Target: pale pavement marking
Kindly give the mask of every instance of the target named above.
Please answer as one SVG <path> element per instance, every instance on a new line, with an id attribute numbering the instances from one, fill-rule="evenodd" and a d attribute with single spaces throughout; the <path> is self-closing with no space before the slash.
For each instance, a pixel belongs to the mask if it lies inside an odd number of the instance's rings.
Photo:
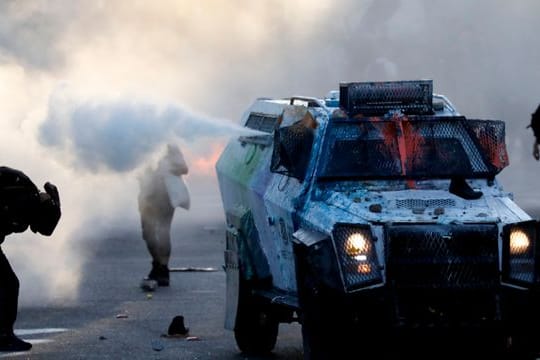
<path id="1" fill-rule="evenodd" d="M 42 328 L 40 329 L 17 329 L 13 332 L 18 336 L 25 336 L 43 334 L 51 334 L 63 332 L 67 331 L 70 329 L 62 328 Z M 32 351 L 13 352 L 5 353 L 0 353 L 0 358 L 9 358 L 17 356 L 26 356 Z M 49 343 L 55 341 L 51 339 L 23 339 L 28 342 L 34 345 L 39 344 Z"/>
<path id="2" fill-rule="evenodd" d="M 65 328 L 42 328 L 40 329 L 18 329 L 14 330 L 14 333 L 19 336 L 23 336 L 41 334 L 46 334 L 64 332 L 69 330 Z"/>

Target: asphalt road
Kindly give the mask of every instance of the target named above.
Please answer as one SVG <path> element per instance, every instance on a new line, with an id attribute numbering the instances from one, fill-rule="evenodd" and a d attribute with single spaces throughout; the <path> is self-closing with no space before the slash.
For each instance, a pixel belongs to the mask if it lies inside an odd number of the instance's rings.
<path id="1" fill-rule="evenodd" d="M 31 359 L 226 359 L 234 360 L 247 359 L 236 347 L 233 333 L 224 329 L 225 287 L 225 274 L 222 269 L 225 225 L 221 212 L 214 209 L 206 214 L 205 218 L 183 214 L 175 219 L 172 231 L 174 240 L 171 267 L 214 267 L 216 272 L 171 272 L 171 287 L 160 288 L 149 296 L 139 288 L 140 280 L 149 270 L 150 262 L 148 253 L 137 229 L 128 230 L 109 237 L 95 239 L 94 247 L 84 266 L 78 301 L 52 306 L 28 306 L 20 308 L 16 329 L 20 336 L 34 344 L 32 351 L 19 353 L 0 353 L 0 358 Z M 299 324 L 281 324 L 276 350 L 266 359 L 302 359 L 302 345 Z M 171 320 L 177 315 L 183 315 L 191 336 L 197 337 L 197 341 L 161 337 L 166 333 Z M 528 209 L 535 218 L 540 214 L 538 210 Z"/>
<path id="2" fill-rule="evenodd" d="M 219 211 L 210 211 L 204 219 L 184 213 L 174 220 L 172 232 L 174 239 L 171 267 L 214 267 L 217 271 L 211 272 L 171 272 L 171 287 L 159 288 L 149 296 L 139 288 L 140 280 L 150 269 L 150 258 L 137 228 L 108 238 L 94 239 L 96 245 L 83 270 L 79 300 L 51 307 L 20 307 L 16 328 L 21 337 L 33 343 L 33 350 L 21 353 L 0 353 L 0 358 L 63 359 L 227 359 L 235 360 L 246 359 L 236 347 L 233 333 L 224 329 L 225 289 L 225 274 L 222 268 L 225 230 L 224 220 Z M 279 340 L 271 359 L 301 359 L 303 355 L 299 324 L 282 324 L 280 330 Z M 171 320 L 177 315 L 183 315 L 191 336 L 197 337 L 198 341 L 160 337 L 166 333 Z"/>

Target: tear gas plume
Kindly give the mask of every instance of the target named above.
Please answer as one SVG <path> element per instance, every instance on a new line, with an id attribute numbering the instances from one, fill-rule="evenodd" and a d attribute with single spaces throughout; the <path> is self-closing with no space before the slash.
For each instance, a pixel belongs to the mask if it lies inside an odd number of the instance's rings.
<path id="1" fill-rule="evenodd" d="M 76 100 L 63 89 L 61 97 L 56 90 L 49 100 L 47 113 L 36 129 L 37 147 L 44 153 L 48 153 L 46 163 L 53 167 L 50 178 L 43 174 L 36 178 L 26 171 L 35 182 L 53 181 L 60 189 L 63 207 L 63 216 L 52 240 L 36 239 L 36 235 L 26 233 L 12 235 L 8 242 L 16 244 L 8 247 L 6 252 L 14 259 L 14 264 L 24 275 L 32 285 L 23 288 L 26 297 L 21 300 L 22 304 L 40 302 L 44 303 L 75 300 L 82 267 L 101 242 L 127 238 L 141 243 L 136 200 L 138 192 L 138 179 L 146 166 L 154 166 L 164 150 L 167 143 L 181 143 L 191 172 L 186 177 L 194 203 L 187 217 L 201 219 L 211 214 L 220 218 L 221 212 L 218 190 L 215 181 L 214 166 L 227 140 L 232 136 L 260 133 L 224 120 L 214 119 L 190 112 L 178 104 L 152 104 L 142 101 L 114 99 L 106 100 Z M 133 246 L 127 241 L 121 240 L 122 246 Z M 47 254 L 55 256 L 43 257 L 44 247 Z M 32 262 L 23 261 L 29 258 L 36 260 Z M 62 259 L 61 266 L 57 259 Z"/>
<path id="2" fill-rule="evenodd" d="M 196 147 L 194 142 L 203 143 L 209 139 L 217 139 L 234 135 L 253 134 L 257 132 L 225 120 L 212 119 L 189 111 L 176 104 L 157 105 L 142 101 L 128 100 L 80 100 L 56 95 L 51 97 L 47 116 L 39 128 L 39 139 L 42 145 L 52 148 L 56 154 L 56 158 L 78 170 L 87 170 L 95 173 L 100 171 L 129 172 L 144 162 L 167 142 L 182 140 L 190 144 L 190 148 Z M 204 158 L 195 158 L 198 163 L 205 162 Z M 214 150 L 212 157 L 217 158 Z"/>

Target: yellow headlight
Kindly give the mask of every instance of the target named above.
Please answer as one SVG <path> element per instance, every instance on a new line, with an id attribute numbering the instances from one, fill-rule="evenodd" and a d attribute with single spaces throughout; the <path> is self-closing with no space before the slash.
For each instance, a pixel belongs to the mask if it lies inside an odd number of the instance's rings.
<path id="1" fill-rule="evenodd" d="M 525 253 L 529 250 L 530 244 L 530 240 L 529 235 L 520 229 L 513 229 L 510 234 L 510 255 L 520 255 Z"/>
<path id="2" fill-rule="evenodd" d="M 361 255 L 367 255 L 370 250 L 370 242 L 368 238 L 362 233 L 352 233 L 347 239 L 345 245 L 345 250 L 346 254 L 353 257 Z"/>
<path id="3" fill-rule="evenodd" d="M 359 263 L 357 267 L 357 272 L 361 274 L 367 274 L 371 273 L 372 269 L 372 267 L 370 263 Z"/>

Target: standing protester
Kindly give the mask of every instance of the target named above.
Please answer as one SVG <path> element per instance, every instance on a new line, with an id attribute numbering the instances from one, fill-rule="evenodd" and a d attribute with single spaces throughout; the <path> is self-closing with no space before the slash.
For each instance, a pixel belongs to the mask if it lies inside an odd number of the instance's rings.
<path id="1" fill-rule="evenodd" d="M 59 195 L 56 186 L 48 182 L 44 186 L 45 192 L 40 192 L 34 184 L 25 174 L 20 171 L 6 167 L 0 167 L 0 245 L 4 240 L 6 235 L 23 232 L 30 226 L 31 230 L 47 236 L 52 234 L 61 216 Z M 33 346 L 29 343 L 15 336 L 13 327 L 16 320 L 18 303 L 19 287 L 19 281 L 0 246 L 0 351 L 27 351 Z"/>
<path id="2" fill-rule="evenodd" d="M 537 161 L 540 160 L 540 104 L 532 115 L 531 118 L 531 122 L 529 126 L 527 127 L 531 127 L 533 131 L 535 138 L 533 145 L 533 156 Z"/>
<path id="3" fill-rule="evenodd" d="M 171 245 L 170 234 L 172 221 L 176 207 L 181 207 L 189 211 L 190 200 L 187 188 L 183 181 L 182 176 L 188 174 L 188 167 L 178 146 L 169 144 L 166 153 L 159 162 L 156 169 L 148 168 L 140 178 L 140 191 L 138 199 L 142 230 L 142 235 L 152 258 L 152 268 L 146 279 L 155 280 L 159 286 L 169 286 L 169 269 L 168 265 L 171 253 Z M 146 283 L 143 281 L 143 289 Z"/>

